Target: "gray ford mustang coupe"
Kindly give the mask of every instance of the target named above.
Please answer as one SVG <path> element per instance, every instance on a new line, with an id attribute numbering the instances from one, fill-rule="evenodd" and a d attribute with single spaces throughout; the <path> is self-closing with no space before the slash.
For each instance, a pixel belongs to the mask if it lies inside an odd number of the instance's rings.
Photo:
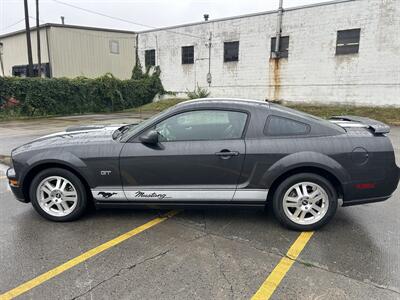
<path id="1" fill-rule="evenodd" d="M 10 185 L 17 199 L 23 202 L 30 202 L 40 215 L 54 221 L 70 221 L 82 216 L 90 201 L 97 207 L 130 207 L 137 206 L 160 207 L 182 206 L 186 207 L 205 206 L 246 206 L 263 207 L 270 201 L 276 217 L 283 225 L 296 230 L 313 230 L 327 223 L 334 215 L 339 205 L 347 206 L 382 201 L 388 199 L 396 189 L 399 181 L 399 169 L 396 165 L 393 147 L 388 137 L 389 127 L 375 120 L 352 116 L 339 116 L 325 120 L 271 103 L 251 100 L 229 99 L 200 99 L 183 102 L 139 124 L 120 126 L 86 126 L 70 128 L 63 132 L 39 138 L 12 151 L 13 166 L 7 172 Z"/>

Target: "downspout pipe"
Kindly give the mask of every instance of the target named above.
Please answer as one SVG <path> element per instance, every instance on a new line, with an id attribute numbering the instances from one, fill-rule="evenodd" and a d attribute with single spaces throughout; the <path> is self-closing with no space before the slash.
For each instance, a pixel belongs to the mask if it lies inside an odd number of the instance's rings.
<path id="1" fill-rule="evenodd" d="M 212 38 L 212 32 L 209 33 L 208 48 L 208 68 L 207 81 L 210 88 L 211 86 L 212 79 L 211 72 L 211 56 Z"/>
<path id="2" fill-rule="evenodd" d="M 46 26 L 48 27 L 45 27 L 46 42 L 47 46 L 47 52 L 49 64 L 49 77 L 52 78 L 53 76 L 53 59 L 51 55 L 50 46 L 51 44 L 49 40 L 49 35 L 50 37 L 49 31 L 50 27 Z"/>
<path id="3" fill-rule="evenodd" d="M 2 55 L 3 57 L 3 44 L 4 43 L 0 42 L 0 65 L 2 73 L 2 77 L 5 77 L 4 68 L 3 59 Z"/>
<path id="4" fill-rule="evenodd" d="M 136 43 L 135 48 L 135 62 L 134 66 L 136 66 L 138 64 L 139 56 L 138 48 L 139 46 L 139 35 L 140 34 L 136 33 L 135 42 Z"/>
<path id="5" fill-rule="evenodd" d="M 277 21 L 276 35 L 275 48 L 275 52 L 276 58 L 280 58 L 279 57 L 280 41 L 282 29 L 282 25 L 283 7 L 283 0 L 279 0 L 278 16 Z"/>

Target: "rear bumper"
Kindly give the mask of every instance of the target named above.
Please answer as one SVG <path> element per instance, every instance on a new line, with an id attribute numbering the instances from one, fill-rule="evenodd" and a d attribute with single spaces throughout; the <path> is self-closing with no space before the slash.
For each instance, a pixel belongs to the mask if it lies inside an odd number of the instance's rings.
<path id="1" fill-rule="evenodd" d="M 373 203 L 377 202 L 381 202 L 386 200 L 390 198 L 393 195 L 388 195 L 390 196 L 377 197 L 361 199 L 356 199 L 343 202 L 343 203 L 342 207 L 358 205 L 363 204 Z"/>
<path id="2" fill-rule="evenodd" d="M 400 176 L 400 170 L 397 166 L 393 166 L 393 167 L 385 169 L 386 174 L 384 178 L 380 179 L 375 179 L 373 174 L 368 175 L 371 179 L 367 179 L 358 181 L 353 181 L 342 185 L 344 197 L 342 206 L 348 206 L 362 204 L 385 201 L 391 197 L 398 187 Z"/>

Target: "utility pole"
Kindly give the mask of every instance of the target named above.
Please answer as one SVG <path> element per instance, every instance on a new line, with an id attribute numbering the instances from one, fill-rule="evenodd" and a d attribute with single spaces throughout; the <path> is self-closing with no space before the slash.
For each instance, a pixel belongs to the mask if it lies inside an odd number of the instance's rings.
<path id="1" fill-rule="evenodd" d="M 37 37 L 37 46 L 38 64 L 38 77 L 41 77 L 42 75 L 41 62 L 41 50 L 40 37 L 39 18 L 39 0 L 36 0 L 36 19 Z"/>
<path id="2" fill-rule="evenodd" d="M 29 16 L 28 5 L 27 0 L 24 0 L 24 5 L 25 21 L 26 33 L 27 45 L 28 65 L 27 75 L 28 77 L 32 77 L 33 75 L 33 70 L 32 51 L 30 33 Z"/>

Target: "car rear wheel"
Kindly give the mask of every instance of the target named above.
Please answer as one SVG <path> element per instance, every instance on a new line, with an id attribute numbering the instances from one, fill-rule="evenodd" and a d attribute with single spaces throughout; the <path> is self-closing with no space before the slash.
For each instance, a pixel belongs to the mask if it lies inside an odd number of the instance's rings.
<path id="1" fill-rule="evenodd" d="M 292 176 L 283 181 L 276 190 L 273 199 L 273 207 L 274 213 L 278 220 L 285 226 L 291 229 L 303 231 L 315 230 L 326 224 L 334 215 L 337 209 L 338 203 L 337 195 L 336 191 L 330 182 L 321 176 L 310 173 L 300 173 Z"/>
<path id="2" fill-rule="evenodd" d="M 41 172 L 34 178 L 30 187 L 30 198 L 33 206 L 38 213 L 47 219 L 54 221 L 70 221 L 79 218 L 85 211 L 87 204 L 87 199 L 85 187 L 77 176 L 68 170 L 57 168 L 51 168 Z"/>

